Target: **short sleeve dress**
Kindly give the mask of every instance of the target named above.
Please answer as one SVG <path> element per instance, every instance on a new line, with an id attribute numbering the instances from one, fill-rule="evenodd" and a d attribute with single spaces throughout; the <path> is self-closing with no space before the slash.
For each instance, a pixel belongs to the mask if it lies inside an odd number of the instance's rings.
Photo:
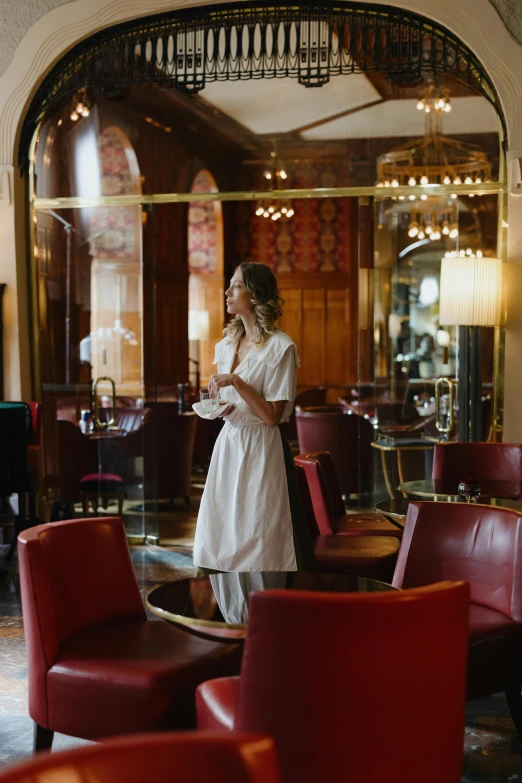
<path id="1" fill-rule="evenodd" d="M 271 427 L 261 420 L 232 387 L 221 389 L 221 397 L 236 406 L 235 410 L 228 416 L 215 445 L 198 516 L 194 548 L 194 564 L 205 569 L 228 572 L 295 571 L 297 566 L 293 535 L 292 519 L 281 433 L 278 427 Z M 234 372 L 267 401 L 287 401 L 281 423 L 287 421 L 293 409 L 296 391 L 296 372 L 299 362 L 295 344 L 285 332 L 277 329 L 260 350 L 254 346 Z M 234 360 L 234 344 L 226 338 L 217 344 L 215 361 L 219 373 L 229 373 Z"/>

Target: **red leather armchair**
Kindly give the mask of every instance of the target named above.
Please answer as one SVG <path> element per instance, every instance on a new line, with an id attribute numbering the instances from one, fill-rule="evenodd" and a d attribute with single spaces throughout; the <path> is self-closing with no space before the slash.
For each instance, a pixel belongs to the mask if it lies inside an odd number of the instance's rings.
<path id="1" fill-rule="evenodd" d="M 295 464 L 302 467 L 306 475 L 315 517 L 320 534 L 324 536 L 337 535 L 389 535 L 402 538 L 402 531 L 379 514 L 370 512 L 347 514 L 345 508 L 338 479 L 332 459 L 329 453 L 325 451 L 306 454 L 300 454 L 294 458 Z"/>
<path id="2" fill-rule="evenodd" d="M 233 674 L 239 670 L 238 646 L 207 641 L 191 635 L 164 622 L 147 620 L 131 562 L 122 521 L 118 518 L 90 518 L 37 526 L 19 535 L 19 562 L 23 617 L 28 656 L 29 712 L 35 723 L 35 750 L 50 747 L 54 731 L 83 738 L 94 739 L 120 734 L 172 728 L 191 728 L 194 722 L 194 689 L 199 682 L 219 673 Z"/>
<path id="3" fill-rule="evenodd" d="M 252 594 L 241 677 L 211 681 L 198 686 L 196 700 L 199 728 L 228 728 L 261 732 L 274 737 L 284 783 L 316 783 L 320 781 L 360 781 L 366 783 L 460 783 L 465 712 L 468 588 L 464 583 L 444 583 L 420 590 L 369 594 L 316 593 L 269 590 Z M 385 662 L 393 650 L 393 670 Z"/>
<path id="4" fill-rule="evenodd" d="M 522 736 L 522 712 L 521 693 L 522 671 L 522 513 L 506 508 L 474 504 L 417 502 L 409 504 L 402 544 L 393 581 L 396 587 L 410 588 L 426 585 L 445 579 L 465 579 L 470 586 L 469 626 L 470 630 L 467 696 L 470 700 L 505 690 L 517 732 Z"/>
<path id="5" fill-rule="evenodd" d="M 454 479 L 458 481 L 472 476 L 478 479 L 500 480 L 507 482 L 522 482 L 522 444 L 473 442 L 452 442 L 441 444 L 435 444 L 432 475 L 433 479 Z"/>
<path id="6" fill-rule="evenodd" d="M 172 783 L 186 781 L 196 783 L 280 783 L 280 778 L 273 740 L 267 737 L 242 733 L 221 736 L 201 733 L 165 733 L 158 735 L 141 735 L 110 740 L 96 746 L 78 748 L 65 752 L 41 755 L 31 760 L 3 770 L 0 774 L 0 783 L 44 783 L 51 780 L 95 781 L 99 783 L 142 783 L 147 780 L 156 783 Z"/>
<path id="7" fill-rule="evenodd" d="M 345 496 L 373 491 L 373 452 L 371 445 L 374 435 L 374 430 L 369 420 L 363 417 L 343 412 L 343 406 L 332 405 L 313 408 L 296 408 L 296 419 L 300 453 L 328 451 L 334 464 L 341 490 Z"/>
<path id="8" fill-rule="evenodd" d="M 312 539 L 316 561 L 319 571 L 324 572 L 342 573 L 387 581 L 392 579 L 399 549 L 399 543 L 396 537 L 367 535 L 336 535 L 335 533 L 322 535 L 315 514 L 304 467 L 296 461 L 295 469 L 303 508 Z"/>

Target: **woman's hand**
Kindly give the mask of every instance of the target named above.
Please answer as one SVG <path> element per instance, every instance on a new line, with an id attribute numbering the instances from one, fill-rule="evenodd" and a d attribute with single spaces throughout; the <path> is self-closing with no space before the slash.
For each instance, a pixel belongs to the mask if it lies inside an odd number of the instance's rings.
<path id="1" fill-rule="evenodd" d="M 223 418 L 232 413 L 236 408 L 237 407 L 233 404 L 232 404 L 228 406 L 227 407 L 223 412 L 219 414 L 219 418 Z"/>
<path id="2" fill-rule="evenodd" d="M 219 398 L 219 389 L 234 385 L 235 375 L 231 373 L 229 374 L 213 374 L 210 379 L 208 389 L 209 387 L 210 396 L 214 398 Z"/>

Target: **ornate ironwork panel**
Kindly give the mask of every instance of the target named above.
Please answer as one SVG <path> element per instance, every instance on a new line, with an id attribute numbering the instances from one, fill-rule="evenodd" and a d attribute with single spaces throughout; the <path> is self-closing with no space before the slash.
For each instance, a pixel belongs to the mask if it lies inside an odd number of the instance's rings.
<path id="1" fill-rule="evenodd" d="M 149 17 L 112 27 L 94 35 L 69 51 L 44 79 L 31 105 L 23 129 L 19 153 L 20 166 L 26 165 L 28 147 L 38 121 L 51 109 L 84 86 L 95 94 L 116 95 L 127 85 L 157 85 L 195 93 L 204 89 L 206 82 L 292 77 L 307 87 L 321 87 L 333 76 L 342 74 L 382 72 L 399 83 L 412 83 L 428 73 L 436 79 L 438 73 L 449 72 L 491 101 L 502 118 L 501 108 L 491 83 L 474 54 L 453 34 L 418 15 L 392 7 L 352 2 L 298 2 L 282 2 L 269 5 L 265 2 L 253 2 L 188 9 Z"/>

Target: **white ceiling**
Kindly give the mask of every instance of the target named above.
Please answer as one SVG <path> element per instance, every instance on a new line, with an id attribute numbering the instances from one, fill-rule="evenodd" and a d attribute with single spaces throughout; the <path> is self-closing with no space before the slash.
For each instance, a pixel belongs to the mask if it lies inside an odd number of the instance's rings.
<path id="1" fill-rule="evenodd" d="M 317 140 L 357 138 L 372 138 L 396 136 L 422 136 L 424 132 L 425 115 L 416 108 L 416 100 L 393 100 L 374 106 L 303 132 L 302 137 L 308 140 Z M 493 107 L 484 97 L 457 97 L 451 100 L 452 110 L 443 117 L 443 132 L 447 135 L 498 132 L 497 116 Z"/>
<path id="2" fill-rule="evenodd" d="M 322 88 L 307 88 L 290 78 L 208 83 L 201 95 L 205 100 L 256 134 L 275 134 L 288 132 L 379 100 L 379 94 L 364 74 L 334 77 Z M 422 136 L 424 132 L 424 114 L 416 109 L 416 100 L 390 100 L 352 113 L 302 132 L 302 138 L 309 140 L 324 140 L 410 136 Z M 477 97 L 452 98 L 452 111 L 444 116 L 444 134 L 497 132 L 498 128 L 495 110 L 485 98 Z"/>
<path id="3" fill-rule="evenodd" d="M 355 74 L 348 77 L 335 78 L 320 88 L 307 88 L 290 78 L 253 80 L 241 82 L 235 81 L 209 83 L 200 95 L 206 100 L 256 134 L 284 133 L 332 115 L 344 110 L 358 107 L 379 99 L 379 94 L 364 75 Z"/>

